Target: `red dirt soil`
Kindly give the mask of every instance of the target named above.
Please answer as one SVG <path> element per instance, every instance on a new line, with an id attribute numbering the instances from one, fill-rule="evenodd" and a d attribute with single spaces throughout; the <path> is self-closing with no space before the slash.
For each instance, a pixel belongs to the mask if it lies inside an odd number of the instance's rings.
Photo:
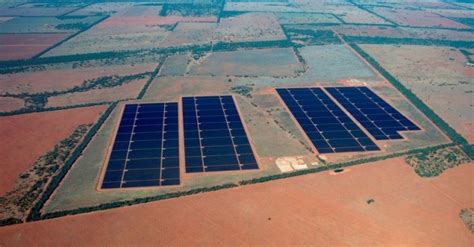
<path id="1" fill-rule="evenodd" d="M 0 61 L 10 60 L 27 59 L 32 57 L 40 52 L 64 39 L 71 34 L 68 33 L 59 33 L 55 34 L 0 34 Z"/>
<path id="2" fill-rule="evenodd" d="M 1 195 L 13 188 L 16 180 L 21 173 L 26 170 L 42 155 L 53 148 L 59 141 L 67 137 L 81 124 L 85 124 L 94 123 L 99 117 L 101 113 L 105 110 L 106 105 L 91 107 L 29 114 L 4 117 L 0 117 L 0 138 L 1 142 L 0 149 L 0 157 L 2 157 L 0 165 L 0 195 Z"/>
<path id="3" fill-rule="evenodd" d="M 348 168 L 342 173 L 325 172 L 253 185 L 122 208 L 0 228 L 0 246 L 55 245 L 61 246 L 116 245 L 202 245 L 209 246 L 230 245 L 292 245 L 339 246 L 343 245 L 382 246 L 471 246 L 474 237 L 460 221 L 459 212 L 461 208 L 473 206 L 473 193 L 474 185 L 471 180 L 474 173 L 474 165 L 465 165 L 449 170 L 437 178 L 425 179 L 418 177 L 402 158 L 397 158 Z M 368 204 L 368 199 L 374 199 L 374 203 Z"/>

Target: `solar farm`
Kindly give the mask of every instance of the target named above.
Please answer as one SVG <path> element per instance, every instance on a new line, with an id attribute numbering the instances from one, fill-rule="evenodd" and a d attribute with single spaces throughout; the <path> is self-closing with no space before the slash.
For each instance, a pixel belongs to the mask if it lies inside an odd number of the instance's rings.
<path id="1" fill-rule="evenodd" d="M 178 114 L 178 102 L 160 103 L 125 104 L 111 147 L 101 185 L 101 189 L 110 189 L 180 185 L 180 167 L 188 174 L 216 172 L 240 172 L 258 170 L 259 166 L 253 147 L 233 96 L 229 95 L 219 96 L 193 96 L 181 98 L 182 114 Z M 391 140 L 404 139 L 398 131 L 416 131 L 421 129 L 367 87 L 342 87 L 302 88 L 279 88 L 275 89 L 291 114 L 319 154 L 355 152 L 376 152 L 381 150 L 374 140 Z M 180 159 L 180 150 L 184 150 L 184 159 Z M 184 160 L 184 164 L 180 165 L 180 160 Z"/>

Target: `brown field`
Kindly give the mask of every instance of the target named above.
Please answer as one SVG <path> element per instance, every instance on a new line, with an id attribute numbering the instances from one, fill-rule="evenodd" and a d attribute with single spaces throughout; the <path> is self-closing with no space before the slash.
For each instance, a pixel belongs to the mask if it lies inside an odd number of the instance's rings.
<path id="1" fill-rule="evenodd" d="M 86 124 L 95 122 L 107 106 L 97 106 L 95 107 L 81 108 L 48 112 L 4 117 L 0 117 L 0 136 L 2 143 L 0 150 L 0 155 L 2 158 L 2 170 L 0 182 L 0 195 L 12 188 L 19 174 L 29 168 L 38 157 L 54 147 L 57 142 L 65 138 L 81 124 Z"/>
<path id="2" fill-rule="evenodd" d="M 180 22 L 170 34 L 160 43 L 160 47 L 174 47 L 190 45 L 199 45 L 208 44 L 212 42 L 215 31 L 217 27 L 217 23 L 206 23 L 184 22 Z"/>
<path id="3" fill-rule="evenodd" d="M 134 4 L 125 2 L 124 3 L 104 2 L 102 3 L 96 3 L 77 10 L 67 15 L 70 16 L 90 15 L 103 14 L 115 14 L 115 13 L 123 11 L 128 8 L 134 6 Z"/>
<path id="4" fill-rule="evenodd" d="M 161 40 L 165 37 L 168 32 L 165 28 L 160 26 L 163 20 L 159 17 L 111 17 L 88 30 L 83 32 L 71 39 L 43 55 L 45 57 L 64 55 L 69 55 L 89 53 L 100 52 L 137 50 L 151 48 L 155 48 Z"/>
<path id="5" fill-rule="evenodd" d="M 114 16 L 128 16 L 126 17 L 133 16 L 159 16 L 159 14 L 162 8 L 162 6 L 131 6 L 117 12 Z"/>
<path id="6" fill-rule="evenodd" d="M 74 93 L 70 93 L 57 96 L 49 97 L 46 107 L 58 107 L 90 103 L 109 102 L 118 100 L 135 99 L 149 78 L 150 77 L 145 77 L 145 78 L 129 82 L 123 85 L 111 88 L 96 89 L 84 92 Z"/>
<path id="7" fill-rule="evenodd" d="M 136 74 L 154 70 L 158 63 L 142 63 L 144 64 L 124 65 L 112 65 L 90 66 L 75 66 L 64 68 L 59 68 L 36 71 L 29 71 L 11 74 L 0 74 L 0 93 L 6 93 L 19 94 L 24 92 L 33 93 L 59 91 L 70 89 L 76 86 L 79 86 L 86 80 L 98 78 L 103 76 L 124 75 Z"/>
<path id="8" fill-rule="evenodd" d="M 31 8 L 27 7 L 23 7 L 7 8 L 1 7 L 0 10 L 0 16 L 58 16 L 64 14 L 73 10 L 77 8 L 78 7 L 37 7 Z"/>
<path id="9" fill-rule="evenodd" d="M 447 18 L 442 17 L 427 11 L 397 9 L 381 8 L 375 7 L 377 8 L 373 8 L 373 11 L 399 24 L 400 25 L 422 27 L 443 27 L 448 28 L 469 29 L 470 27 L 454 21 Z"/>
<path id="10" fill-rule="evenodd" d="M 472 103 L 473 95 L 473 84 L 474 68 L 466 65 L 466 58 L 458 51 L 445 47 L 423 46 L 404 46 L 382 45 L 363 45 L 362 47 L 380 63 L 385 68 L 416 94 L 451 126 L 468 140 L 469 143 L 474 143 L 474 107 Z"/>
<path id="11" fill-rule="evenodd" d="M 295 76 L 298 71 L 302 71 L 303 67 L 299 62 L 292 48 L 270 48 L 266 49 L 260 49 L 244 50 L 225 52 L 214 52 L 196 62 L 193 63 L 188 72 L 193 75 L 225 75 L 248 76 Z"/>
<path id="12" fill-rule="evenodd" d="M 26 59 L 30 58 L 44 50 L 49 47 L 55 44 L 69 36 L 71 34 L 65 33 L 58 33 L 54 34 L 0 34 L 0 61 L 11 60 Z"/>
<path id="13" fill-rule="evenodd" d="M 0 97 L 0 112 L 8 112 L 20 109 L 24 107 L 25 103 L 22 99 L 11 97 Z"/>
<path id="14" fill-rule="evenodd" d="M 474 206 L 472 175 L 474 171 L 474 165 L 464 165 L 448 171 L 439 177 L 431 179 L 421 179 L 404 162 L 403 157 L 347 168 L 345 172 L 338 174 L 327 172 L 291 178 L 253 185 L 122 208 L 0 228 L 0 244 L 7 246 L 18 245 L 66 245 L 70 246 L 99 245 L 145 245 L 152 242 L 164 245 L 203 245 L 212 246 L 232 243 L 236 245 L 294 245 L 343 246 L 347 245 L 368 246 L 471 246 L 474 237 L 463 224 L 459 216 L 460 209 Z"/>
<path id="15" fill-rule="evenodd" d="M 215 39 L 220 41 L 229 42 L 257 41 L 272 40 L 281 40 L 286 38 L 281 28 L 275 15 L 268 13 L 247 13 L 236 16 L 221 19 L 215 35 Z"/>

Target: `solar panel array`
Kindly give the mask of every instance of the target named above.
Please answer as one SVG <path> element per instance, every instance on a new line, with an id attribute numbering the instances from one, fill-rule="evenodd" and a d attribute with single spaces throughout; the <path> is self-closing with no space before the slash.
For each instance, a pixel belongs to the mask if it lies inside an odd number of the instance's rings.
<path id="1" fill-rule="evenodd" d="M 321 88 L 287 88 L 285 89 L 277 89 L 277 91 L 291 112 L 303 129 L 318 151 L 320 153 L 331 153 L 380 150 L 377 146 L 335 103 Z"/>
<path id="2" fill-rule="evenodd" d="M 404 139 L 397 131 L 416 130 L 421 130 L 417 126 L 398 111 L 373 92 L 373 91 L 366 87 L 331 87 L 326 89 L 340 104 L 350 112 L 371 135 L 377 140 Z"/>
<path id="3" fill-rule="evenodd" d="M 102 189 L 136 187 L 176 185 L 180 184 L 179 159 L 178 111 L 177 103 L 156 103 L 152 104 L 129 104 L 125 106 L 110 156 L 109 160 L 102 184 Z"/>
<path id="4" fill-rule="evenodd" d="M 259 169 L 234 101 L 231 96 L 207 96 L 205 97 L 186 97 L 182 99 L 183 107 L 184 138 L 185 148 L 186 173 L 238 170 Z"/>

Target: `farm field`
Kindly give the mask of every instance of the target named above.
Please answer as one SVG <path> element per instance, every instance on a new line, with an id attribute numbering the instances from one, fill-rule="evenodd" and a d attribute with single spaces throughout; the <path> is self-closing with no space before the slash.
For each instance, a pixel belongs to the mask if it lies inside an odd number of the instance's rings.
<path id="1" fill-rule="evenodd" d="M 160 71 L 160 75 L 163 76 L 173 76 L 184 75 L 187 71 L 188 65 L 191 61 L 191 57 L 188 55 L 182 54 L 184 55 L 175 55 L 167 57 L 165 62 L 162 67 Z"/>
<path id="2" fill-rule="evenodd" d="M 255 41 L 284 40 L 286 38 L 278 22 L 278 19 L 272 13 L 248 13 L 221 19 L 215 34 L 214 39 L 225 42 L 234 42 Z"/>
<path id="3" fill-rule="evenodd" d="M 74 18 L 70 18 L 66 19 L 54 17 L 17 17 L 2 23 L 0 23 L 0 30 L 2 30 L 2 33 L 72 33 L 78 31 L 87 27 L 100 20 L 103 17 L 97 16 L 92 16 L 88 17 Z"/>
<path id="4" fill-rule="evenodd" d="M 12 8 L 8 7 L 1 7 L 0 10 L 0 16 L 57 16 L 61 15 L 66 14 L 78 8 L 76 7 L 16 7 Z"/>
<path id="5" fill-rule="evenodd" d="M 213 17 L 179 17 L 141 16 L 119 16 L 115 17 L 111 17 L 101 22 L 89 30 L 78 35 L 43 55 L 45 57 L 101 52 L 118 51 L 124 51 L 148 49 L 156 48 L 169 33 L 167 26 L 176 24 L 179 21 L 184 21 L 209 22 L 216 19 Z"/>
<path id="6" fill-rule="evenodd" d="M 192 63 L 188 74 L 195 75 L 215 75 L 220 76 L 224 75 L 241 76 L 271 76 L 276 77 L 295 76 L 297 71 L 302 70 L 302 66 L 298 61 L 296 56 L 291 48 L 275 48 L 271 49 L 260 49 L 225 52 L 214 52 L 196 62 Z"/>
<path id="7" fill-rule="evenodd" d="M 474 143 L 474 120 L 472 100 L 472 95 L 474 68 L 467 66 L 465 57 L 459 51 L 446 47 L 414 46 L 367 45 L 363 45 L 363 49 L 376 58 L 383 67 L 389 71 L 405 85 L 416 94 L 449 124 L 466 138 L 470 143 Z"/>
<path id="8" fill-rule="evenodd" d="M 281 25 L 290 24 L 305 24 L 326 23 L 324 24 L 333 23 L 342 23 L 334 16 L 329 14 L 309 13 L 293 13 L 289 12 L 291 13 L 276 13 L 275 15 L 277 16 L 278 20 Z"/>
<path id="9" fill-rule="evenodd" d="M 141 63 L 131 66 L 128 64 L 106 65 L 94 64 L 90 65 L 64 64 L 60 67 L 58 66 L 54 68 L 43 70 L 30 71 L 0 75 L 0 93 L 4 94 L 8 93 L 11 94 L 51 92 L 58 91 L 56 92 L 64 91 L 83 86 L 87 82 L 99 78 L 109 76 L 123 76 L 143 73 L 153 71 L 157 65 L 156 61 L 155 62 Z"/>
<path id="10" fill-rule="evenodd" d="M 65 33 L 57 33 L 53 34 L 0 34 L 0 61 L 26 59 L 31 58 L 51 46 L 55 44 L 68 37 L 71 34 Z"/>
<path id="11" fill-rule="evenodd" d="M 465 29 L 470 27 L 462 24 L 426 11 L 412 10 L 391 9 L 385 8 L 373 8 L 373 11 L 395 22 L 400 25 L 410 26 L 425 27 L 441 27 L 448 28 Z"/>
<path id="12" fill-rule="evenodd" d="M 54 147 L 57 142 L 66 137 L 78 126 L 82 124 L 94 123 L 105 109 L 104 105 L 83 109 L 74 109 L 50 112 L 4 117 L 0 117 L 0 134 L 3 144 L 0 153 L 2 157 L 2 176 L 0 184 L 0 194 L 3 194 L 12 188 L 20 173 L 28 169 L 38 157 Z"/>
<path id="13" fill-rule="evenodd" d="M 213 38 L 217 27 L 217 23 L 210 22 L 210 23 L 205 22 L 201 23 L 189 22 L 179 22 L 172 32 L 168 34 L 160 44 L 159 47 L 176 47 L 183 46 L 200 45 L 209 44 L 214 40 Z"/>
<path id="14" fill-rule="evenodd" d="M 31 243 L 49 243 L 98 245 L 103 244 L 146 244 L 159 238 L 162 244 L 193 244 L 216 245 L 232 242 L 244 245 L 277 244 L 301 245 L 308 244 L 329 245 L 333 244 L 342 245 L 350 244 L 363 245 L 450 245 L 467 246 L 474 240 L 458 216 L 462 208 L 473 207 L 471 175 L 474 171 L 472 164 L 454 168 L 437 178 L 421 179 L 404 162 L 402 157 L 349 168 L 339 174 L 328 172 L 303 176 L 198 195 L 93 213 L 0 228 L 0 242 L 5 245 L 21 245 Z M 189 234 L 179 237 L 175 229 L 187 228 Z M 233 234 L 228 234 L 228 227 L 232 228 Z M 130 232 L 130 224 L 136 226 Z M 318 234 L 313 234 L 316 227 Z M 340 237 L 343 229 L 344 238 Z M 96 237 L 84 238 L 91 235 Z"/>

